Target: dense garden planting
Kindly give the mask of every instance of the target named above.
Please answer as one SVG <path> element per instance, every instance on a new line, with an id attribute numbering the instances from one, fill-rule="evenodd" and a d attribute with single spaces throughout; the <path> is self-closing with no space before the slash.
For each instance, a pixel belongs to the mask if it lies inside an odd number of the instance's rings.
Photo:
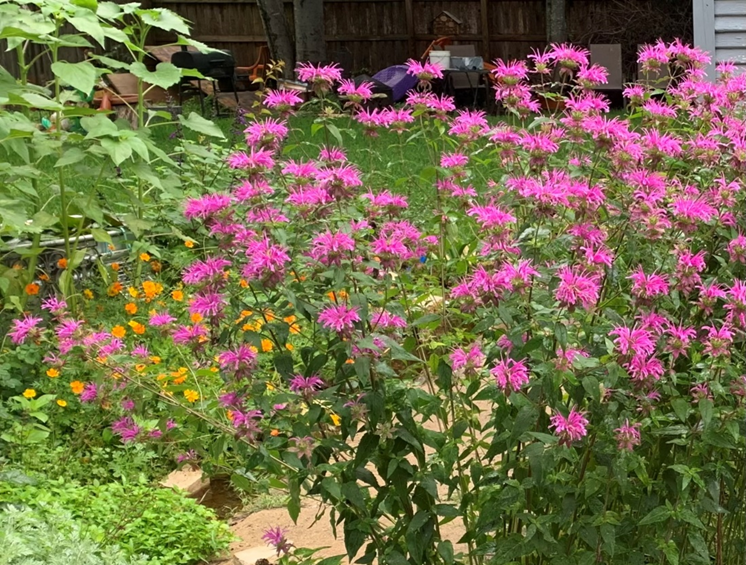
<path id="1" fill-rule="evenodd" d="M 33 243 L 0 276 L 6 332 L 0 364 L 0 539 L 15 549 L 7 563 L 49 562 L 85 546 L 86 563 L 193 563 L 227 548 L 231 535 L 208 511 L 179 494 L 150 486 L 175 466 L 198 465 L 209 475 L 229 475 L 235 487 L 254 494 L 276 488 L 287 494 L 287 512 L 297 518 L 304 498 L 320 501 L 351 557 L 363 563 L 630 564 L 741 564 L 746 544 L 746 251 L 743 172 L 746 167 L 745 78 L 722 64 L 716 83 L 705 79 L 706 54 L 676 42 L 644 47 L 641 66 L 654 79 L 665 65 L 672 76 L 663 90 L 637 83 L 624 90 L 630 106 L 620 114 L 592 89 L 607 77 L 582 48 L 557 44 L 520 62 L 497 62 L 495 93 L 506 115 L 498 120 L 476 110 L 456 110 L 451 100 L 434 92 L 441 69 L 410 61 L 420 83 L 401 108 L 369 109 L 370 88 L 343 80 L 338 67 L 303 64 L 296 71 L 317 95 L 307 104 L 291 91 L 266 90 L 261 104 L 225 128 L 242 132 L 238 138 L 193 113 L 174 123 L 141 107 L 138 130 L 86 107 L 68 104 L 76 90 L 89 91 L 103 67 L 55 60 L 51 90 L 2 76 L 0 142 L 8 157 L 3 165 L 3 233 Z M 99 65 L 127 67 L 145 82 L 170 87 L 182 72 L 162 62 L 156 72 L 145 70 L 141 51 L 151 27 L 176 32 L 186 45 L 187 26 L 172 13 L 104 3 L 91 7 L 43 0 L 33 12 L 14 4 L 1 8 L 17 19 L 1 35 L 12 45 L 43 44 L 55 58 L 60 47 L 108 37 L 129 50 L 130 63 L 96 55 Z M 127 257 L 82 278 L 75 273 L 88 259 L 78 243 L 84 234 L 111 245 L 110 225 L 121 225 L 133 234 Z M 269 527 L 265 536 L 283 562 L 313 561 L 283 529 Z M 49 229 L 65 242 L 56 282 L 36 262 Z M 58 127 L 41 132 L 35 123 L 38 108 L 54 112 Z M 460 539 L 447 539 L 440 530 L 454 520 L 463 525 Z M 81 131 L 64 129 L 61 121 L 80 117 Z M 558 110 L 540 113 L 547 97 Z M 81 33 L 62 34 L 65 21 Z"/>

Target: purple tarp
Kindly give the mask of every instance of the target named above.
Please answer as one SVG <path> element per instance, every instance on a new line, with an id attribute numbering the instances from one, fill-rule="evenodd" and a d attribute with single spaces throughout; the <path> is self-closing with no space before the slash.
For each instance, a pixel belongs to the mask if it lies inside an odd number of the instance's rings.
<path id="1" fill-rule="evenodd" d="M 397 102 L 403 98 L 410 89 L 414 88 L 418 81 L 416 77 L 407 74 L 407 67 L 404 65 L 396 65 L 382 70 L 372 77 L 388 86 L 392 89 L 393 102 Z"/>

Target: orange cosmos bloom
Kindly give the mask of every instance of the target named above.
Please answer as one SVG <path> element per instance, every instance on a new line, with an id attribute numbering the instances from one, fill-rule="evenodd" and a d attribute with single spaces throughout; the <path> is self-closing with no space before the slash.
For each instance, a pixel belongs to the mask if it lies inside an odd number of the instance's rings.
<path id="1" fill-rule="evenodd" d="M 92 291 L 89 289 L 85 289 L 83 292 L 84 297 L 89 300 L 93 299 L 94 295 Z"/>
<path id="2" fill-rule="evenodd" d="M 190 319 L 192 323 L 196 324 L 202 321 L 204 317 L 200 314 L 195 312 L 190 315 Z"/>
<path id="3" fill-rule="evenodd" d="M 146 262 L 150 261 L 151 257 L 148 253 L 144 252 L 140 254 L 139 257 L 141 261 Z"/>
<path id="4" fill-rule="evenodd" d="M 171 294 L 172 299 L 176 301 L 183 301 L 184 297 L 184 295 L 183 291 L 179 290 L 173 290 Z"/>
<path id="5" fill-rule="evenodd" d="M 68 265 L 68 261 L 65 257 L 61 258 L 57 261 L 57 267 L 61 269 L 66 269 Z"/>
<path id="6" fill-rule="evenodd" d="M 76 380 L 71 382 L 70 385 L 71 390 L 74 394 L 78 395 L 82 393 L 85 387 L 84 383 Z"/>
<path id="7" fill-rule="evenodd" d="M 41 280 L 45 282 L 48 282 L 50 279 L 49 275 L 46 274 L 46 273 L 42 273 L 37 277 Z"/>
<path id="8" fill-rule="evenodd" d="M 271 340 L 267 339 L 262 339 L 261 342 L 261 347 L 263 352 L 268 352 L 272 350 L 273 348 L 273 344 Z"/>
<path id="9" fill-rule="evenodd" d="M 59 377 L 60 373 L 56 368 L 49 368 L 46 372 L 47 376 L 51 377 L 49 378 L 54 378 Z"/>
<path id="10" fill-rule="evenodd" d="M 124 308 L 127 313 L 131 315 L 135 315 L 137 313 L 138 309 L 137 305 L 135 303 L 131 302 L 126 304 Z"/>
<path id="11" fill-rule="evenodd" d="M 133 320 L 127 323 L 132 328 L 133 332 L 139 335 L 145 334 L 146 328 L 143 324 Z"/>
<path id="12" fill-rule="evenodd" d="M 38 284 L 34 283 L 30 283 L 25 286 L 25 293 L 30 296 L 36 295 L 39 293 L 40 287 Z"/>
<path id="13" fill-rule="evenodd" d="M 193 248 L 195 244 L 194 243 L 192 240 L 186 240 L 184 243 L 185 246 L 190 249 Z"/>
<path id="14" fill-rule="evenodd" d="M 111 297 L 118 295 L 123 290 L 123 286 L 118 280 L 111 285 L 110 286 L 107 292 L 107 294 Z"/>
<path id="15" fill-rule="evenodd" d="M 199 398 L 199 394 L 198 392 L 193 390 L 188 389 L 183 392 L 184 396 L 188 402 L 192 403 L 196 402 Z"/>
<path id="16" fill-rule="evenodd" d="M 120 269 L 120 264 L 118 263 L 112 263 L 111 266 L 112 270 L 116 272 L 118 272 Z"/>
<path id="17" fill-rule="evenodd" d="M 113 327 L 111 333 L 114 337 L 118 338 L 122 338 L 124 337 L 126 333 L 126 329 L 122 326 L 120 325 L 116 325 L 118 326 Z"/>

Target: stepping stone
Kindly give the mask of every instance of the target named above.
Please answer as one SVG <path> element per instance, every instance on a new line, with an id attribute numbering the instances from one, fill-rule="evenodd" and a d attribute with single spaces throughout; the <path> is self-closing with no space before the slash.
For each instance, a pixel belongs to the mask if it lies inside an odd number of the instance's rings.
<path id="1" fill-rule="evenodd" d="M 267 546 L 259 546 L 243 550 L 234 554 L 234 557 L 239 561 L 241 565 L 256 565 L 258 560 L 266 560 L 273 562 L 276 558 L 276 553 L 274 549 Z"/>
<path id="2" fill-rule="evenodd" d="M 210 484 L 209 478 L 203 478 L 201 469 L 196 469 L 185 468 L 171 472 L 165 480 L 161 482 L 162 486 L 171 488 L 176 487 L 187 492 L 190 497 L 195 497 L 206 490 Z"/>

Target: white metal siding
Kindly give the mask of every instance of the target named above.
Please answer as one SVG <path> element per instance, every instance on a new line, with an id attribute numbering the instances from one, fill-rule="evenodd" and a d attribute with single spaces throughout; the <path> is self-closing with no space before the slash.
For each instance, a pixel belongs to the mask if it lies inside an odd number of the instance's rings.
<path id="1" fill-rule="evenodd" d="M 713 59 L 713 64 L 707 69 L 709 77 L 714 78 L 716 64 L 725 61 L 732 61 L 740 65 L 746 65 L 746 0 L 693 0 L 695 45 L 709 52 Z"/>

